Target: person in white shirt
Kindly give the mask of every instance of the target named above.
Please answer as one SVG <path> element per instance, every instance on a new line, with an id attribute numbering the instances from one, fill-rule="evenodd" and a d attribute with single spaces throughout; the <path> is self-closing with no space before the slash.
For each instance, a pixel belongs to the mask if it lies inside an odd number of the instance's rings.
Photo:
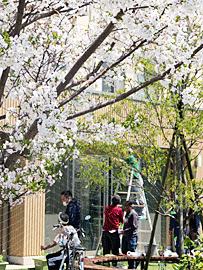
<path id="1" fill-rule="evenodd" d="M 81 242 L 80 241 L 76 232 L 77 232 L 73 226 L 69 225 L 67 225 L 69 221 L 69 218 L 67 214 L 65 213 L 60 212 L 58 216 L 58 222 L 62 224 L 63 226 L 59 228 L 59 230 L 56 236 L 52 242 L 46 246 L 44 245 L 41 246 L 41 250 L 46 250 L 55 246 L 59 243 L 60 244 L 62 243 L 64 246 L 66 243 L 68 239 L 69 241 L 69 246 L 75 245 L 73 246 L 79 246 Z"/>

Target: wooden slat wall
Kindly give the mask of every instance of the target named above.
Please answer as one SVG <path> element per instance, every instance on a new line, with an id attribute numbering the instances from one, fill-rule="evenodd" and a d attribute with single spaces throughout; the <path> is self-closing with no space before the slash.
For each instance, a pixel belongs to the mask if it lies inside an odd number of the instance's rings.
<path id="1" fill-rule="evenodd" d="M 25 205 L 23 202 L 23 204 L 13 207 L 10 212 L 10 219 L 9 238 L 10 238 L 9 245 L 9 255 L 23 257 L 23 252 L 24 244 L 23 246 L 24 240 L 24 219 L 25 221 L 24 215 Z"/>
<path id="2" fill-rule="evenodd" d="M 45 197 L 44 193 L 40 192 L 32 198 L 26 198 L 25 203 L 25 210 L 24 217 L 25 215 L 24 224 L 25 229 L 24 231 L 25 235 L 24 240 L 24 256 L 36 256 L 41 255 L 40 245 L 44 245 L 44 241 L 45 219 Z"/>
<path id="3" fill-rule="evenodd" d="M 7 108 L 14 107 L 12 108 L 17 108 L 18 104 L 18 103 L 11 98 L 9 98 L 6 103 L 3 103 L 2 107 L 0 109 L 0 114 L 1 116 L 6 114 L 6 112 Z M 16 120 L 14 117 L 11 117 L 9 122 L 10 124 L 14 124 Z M 2 125 L 6 123 L 6 120 L 1 120 L 0 123 Z"/>
<path id="4" fill-rule="evenodd" d="M 7 256 L 8 243 L 8 239 L 6 240 L 5 236 L 6 234 L 8 238 L 9 236 L 8 223 L 7 224 L 5 229 L 5 222 L 8 222 L 8 218 L 8 213 L 3 213 L 3 208 L 1 205 L 0 214 L 0 238 L 1 254 L 3 254 L 4 258 L 4 260 Z M 6 114 L 6 109 L 9 107 L 15 107 L 16 105 L 16 104 L 12 99 L 8 99 L 8 100 L 5 104 L 4 102 L 0 108 L 0 116 L 2 116 Z M 6 135 L 2 133 L 3 129 L 1 128 L 0 131 L 0 146 L 6 138 Z M 0 123 L 1 127 L 3 126 L 4 123 L 5 125 L 6 120 L 0 120 Z M 14 119 L 12 119 L 11 121 L 12 125 L 14 123 Z"/>
<path id="5" fill-rule="evenodd" d="M 32 196 L 34 197 L 25 198 L 25 202 L 22 205 L 14 207 L 11 211 L 10 220 L 10 238 L 9 251 L 9 255 L 14 256 L 24 257 L 29 256 L 37 256 L 41 255 L 40 244 L 41 246 L 44 242 L 45 215 L 45 197 L 44 193 L 37 193 L 39 194 Z"/>
<path id="6" fill-rule="evenodd" d="M 195 175 L 195 179 L 201 181 L 203 177 L 203 149 L 202 151 L 196 150 L 195 153 L 198 157 L 199 154 L 202 158 L 202 165 L 200 168 L 197 163 L 196 165 L 196 171 L 194 177 Z M 194 155 L 194 150 L 193 153 Z"/>
<path id="7" fill-rule="evenodd" d="M 9 236 L 9 255 L 23 257 L 28 256 L 41 255 L 40 246 L 44 241 L 45 215 L 45 197 L 43 193 L 35 195 L 32 199 L 31 197 L 25 199 L 24 203 L 11 209 L 10 213 Z M 12 100 L 13 99 L 8 99 L 6 103 L 0 108 L 0 115 L 6 114 L 6 108 L 13 107 L 17 107 L 17 103 Z M 16 120 L 13 118 L 11 118 L 9 123 L 13 124 Z M 1 120 L 1 125 L 3 125 L 7 120 Z M 2 238 L 0 234 L 0 242 L 2 247 Z M 0 226 L 1 226 L 2 226 L 2 222 L 0 222 Z M 0 233 L 2 231 L 0 227 Z"/>

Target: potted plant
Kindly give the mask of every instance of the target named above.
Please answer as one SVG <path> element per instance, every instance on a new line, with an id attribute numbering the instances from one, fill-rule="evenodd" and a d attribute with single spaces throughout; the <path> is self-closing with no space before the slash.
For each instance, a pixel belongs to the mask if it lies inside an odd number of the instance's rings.
<path id="1" fill-rule="evenodd" d="M 33 258 L 35 266 L 35 270 L 48 270 L 48 267 L 46 257 L 46 253 L 45 255 L 42 251 L 42 256 L 37 257 Z"/>
<path id="2" fill-rule="evenodd" d="M 154 256 L 157 252 L 157 245 L 153 244 L 152 247 L 150 256 Z M 149 245 L 144 245 L 145 252 L 147 255 Z"/>
<path id="3" fill-rule="evenodd" d="M 8 262 L 4 261 L 3 260 L 3 255 L 0 255 L 0 270 L 5 270 L 6 268 L 7 263 L 8 265 Z"/>
<path id="4" fill-rule="evenodd" d="M 165 255 L 164 254 L 164 251 L 163 246 L 159 246 L 158 250 L 158 254 L 161 256 Z"/>

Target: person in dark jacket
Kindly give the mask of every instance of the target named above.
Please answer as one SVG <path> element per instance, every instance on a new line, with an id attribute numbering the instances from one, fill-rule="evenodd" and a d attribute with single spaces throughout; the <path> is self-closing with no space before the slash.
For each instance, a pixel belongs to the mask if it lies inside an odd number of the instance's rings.
<path id="1" fill-rule="evenodd" d="M 176 252 L 179 256 L 180 247 L 179 232 L 180 225 L 179 227 L 179 225 L 176 211 L 173 209 L 171 212 L 170 222 L 169 227 L 169 234 L 172 235 L 172 231 L 174 230 L 174 242 L 176 250 Z"/>
<path id="2" fill-rule="evenodd" d="M 192 241 L 193 241 L 197 240 L 200 236 L 200 215 L 196 213 L 191 209 L 190 208 L 189 215 L 189 216 L 192 215 L 190 219 L 189 220 L 189 236 Z"/>
<path id="3" fill-rule="evenodd" d="M 123 254 L 127 254 L 128 251 L 135 252 L 137 247 L 138 235 L 138 227 L 139 219 L 138 215 L 134 209 L 133 208 L 134 201 L 129 200 L 124 203 L 124 209 L 126 213 L 126 215 L 124 221 L 124 225 L 122 235 L 123 233 L 122 244 L 122 252 Z M 137 269 L 138 263 L 138 262 L 134 260 L 130 260 L 128 263 L 128 268 L 131 269 Z"/>
<path id="4" fill-rule="evenodd" d="M 76 230 L 81 228 L 81 220 L 80 207 L 79 202 L 72 198 L 72 194 L 70 190 L 61 192 L 61 200 L 64 206 L 66 206 L 66 208 L 65 212 L 69 217 L 69 221 L 68 225 L 72 225 Z"/>

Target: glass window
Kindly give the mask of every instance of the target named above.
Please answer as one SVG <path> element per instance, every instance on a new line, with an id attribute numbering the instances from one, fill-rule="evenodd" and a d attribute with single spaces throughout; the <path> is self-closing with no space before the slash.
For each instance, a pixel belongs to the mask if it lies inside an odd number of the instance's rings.
<path id="1" fill-rule="evenodd" d="M 61 181 L 56 183 L 51 187 L 47 191 L 46 195 L 45 210 L 45 243 L 46 245 L 53 240 L 56 233 L 56 231 L 52 232 L 53 224 L 57 224 L 57 216 L 60 211 L 65 211 L 65 208 L 61 202 L 60 195 L 63 190 L 70 190 L 72 193 L 74 198 L 79 201 L 81 208 L 81 223 L 86 233 L 86 237 L 81 239 L 84 246 L 89 250 L 95 250 L 99 241 L 102 230 L 103 222 L 104 207 L 108 204 L 108 195 L 109 193 L 108 188 L 103 189 L 99 186 L 92 185 L 88 185 L 88 179 L 80 179 L 80 159 L 76 160 L 69 160 L 63 170 L 63 175 Z M 54 247 L 52 251 L 58 250 L 58 247 Z M 86 220 L 87 215 L 91 217 L 90 219 Z"/>
<path id="2" fill-rule="evenodd" d="M 45 245 L 49 244 L 54 238 L 56 234 L 56 231 L 52 231 L 53 225 L 57 223 L 57 219 L 59 211 L 65 211 L 65 207 L 61 203 L 60 195 L 63 190 L 70 190 L 72 193 L 74 198 L 80 202 L 81 210 L 81 223 L 86 233 L 86 238 L 81 238 L 83 246 L 88 250 L 96 250 L 101 235 L 104 218 L 104 207 L 109 204 L 115 188 L 118 188 L 118 184 L 124 180 L 119 178 L 119 167 L 114 167 L 110 170 L 106 171 L 105 175 L 106 181 L 106 187 L 102 188 L 98 185 L 93 184 L 89 185 L 89 179 L 84 179 L 81 175 L 81 159 L 76 160 L 68 160 L 66 165 L 63 170 L 63 175 L 60 181 L 55 184 L 47 190 L 46 197 L 45 212 Z M 156 200 L 152 200 L 158 197 L 158 193 L 160 189 L 160 183 L 158 182 L 152 187 L 149 182 L 144 181 L 144 186 L 145 190 L 150 190 L 146 194 L 149 212 L 152 219 L 154 218 L 154 212 L 156 204 Z M 163 218 L 159 218 L 156 233 L 156 239 L 157 243 L 161 242 L 163 246 L 166 242 L 164 230 L 166 228 L 166 220 Z M 140 232 L 139 241 L 144 242 L 149 241 L 149 234 Z M 148 226 L 148 222 L 140 220 L 140 228 L 149 230 Z M 124 182 L 121 191 L 127 191 L 128 188 Z M 49 251 L 53 252 L 60 248 L 57 246 Z M 102 157 L 106 162 L 110 162 L 110 158 Z M 138 246 L 138 250 L 142 249 L 142 245 Z M 87 215 L 91 217 L 90 219 L 86 220 Z M 140 163 L 141 167 L 145 164 Z"/>

